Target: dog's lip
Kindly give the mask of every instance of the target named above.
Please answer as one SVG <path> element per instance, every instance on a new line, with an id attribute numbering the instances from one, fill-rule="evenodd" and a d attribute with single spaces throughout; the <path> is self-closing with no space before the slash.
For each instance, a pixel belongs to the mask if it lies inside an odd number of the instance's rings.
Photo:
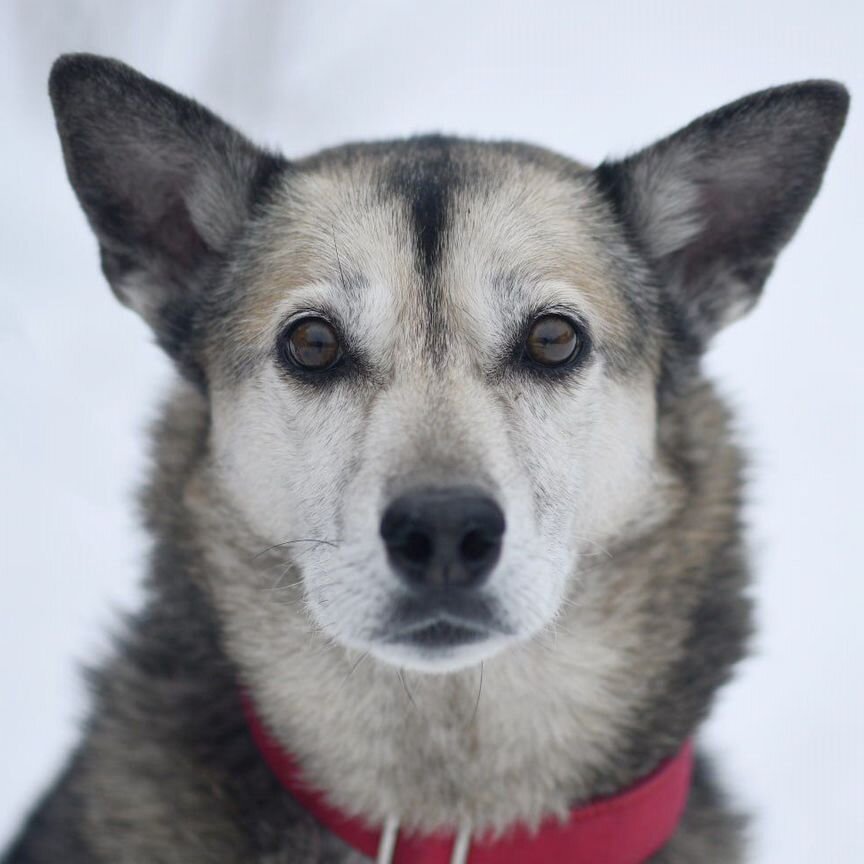
<path id="1" fill-rule="evenodd" d="M 390 610 L 391 630 L 411 630 L 434 622 L 439 619 L 468 628 L 485 630 L 500 629 L 496 605 L 493 599 L 480 593 L 441 590 L 418 593 L 407 592 L 395 598 Z"/>
<path id="2" fill-rule="evenodd" d="M 455 616 L 444 614 L 438 614 L 388 633 L 386 637 L 387 642 L 393 644 L 410 644 L 429 648 L 454 647 L 484 640 L 493 634 L 488 627 L 479 626 L 476 622 L 468 622 Z"/>
<path id="3" fill-rule="evenodd" d="M 495 598 L 482 592 L 442 591 L 436 592 L 402 592 L 392 599 L 388 614 L 373 638 L 377 642 L 392 645 L 404 645 L 429 650 L 455 648 L 513 634 L 500 615 Z"/>
<path id="4" fill-rule="evenodd" d="M 381 630 L 380 637 L 382 641 L 392 644 L 412 644 L 427 647 L 445 647 L 481 641 L 496 636 L 508 635 L 509 631 L 495 613 L 494 603 L 480 596 L 462 597 L 443 595 L 437 598 L 404 596 L 392 607 L 388 625 Z"/>

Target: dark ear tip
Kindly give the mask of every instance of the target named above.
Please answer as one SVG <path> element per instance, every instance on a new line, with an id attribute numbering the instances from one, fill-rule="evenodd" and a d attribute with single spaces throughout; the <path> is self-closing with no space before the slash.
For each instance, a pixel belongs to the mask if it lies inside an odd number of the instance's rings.
<path id="1" fill-rule="evenodd" d="M 118 61 L 102 56 L 85 53 L 72 53 L 62 55 L 53 63 L 49 77 L 49 94 L 56 111 L 64 101 L 75 93 L 78 88 L 90 82 L 103 82 L 128 74 L 130 68 Z"/>
<path id="2" fill-rule="evenodd" d="M 834 81 L 825 82 L 830 86 L 830 98 L 834 105 L 836 120 L 838 128 L 838 135 L 845 122 L 849 110 L 851 99 L 851 95 L 849 91 L 842 83 Z"/>
<path id="3" fill-rule="evenodd" d="M 842 130 L 848 111 L 850 103 L 850 94 L 848 90 L 842 83 L 827 79 L 814 79 L 791 84 L 777 90 L 788 98 L 793 103 L 810 105 L 829 125 L 835 136 Z"/>
<path id="4" fill-rule="evenodd" d="M 799 85 L 802 89 L 810 92 L 814 95 L 826 101 L 832 101 L 839 105 L 848 106 L 850 98 L 849 90 L 840 82 L 829 79 L 813 79 L 815 80 L 804 81 Z"/>
<path id="5" fill-rule="evenodd" d="M 801 85 L 814 100 L 831 109 L 839 116 L 845 119 L 850 103 L 850 94 L 848 90 L 841 82 L 825 79 L 805 82 Z"/>

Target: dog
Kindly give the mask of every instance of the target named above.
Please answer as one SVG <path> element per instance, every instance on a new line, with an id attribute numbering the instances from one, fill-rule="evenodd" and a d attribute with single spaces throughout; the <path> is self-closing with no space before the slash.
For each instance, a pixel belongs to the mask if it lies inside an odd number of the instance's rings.
<path id="1" fill-rule="evenodd" d="M 752 624 L 740 510 L 743 457 L 730 429 L 730 413 L 702 372 L 700 358 L 716 333 L 748 311 L 817 192 L 849 105 L 842 85 L 814 80 L 765 90 L 718 109 L 631 157 L 588 167 L 536 146 L 435 136 L 336 147 L 294 162 L 256 147 L 206 109 L 114 60 L 81 54 L 60 57 L 50 75 L 50 92 L 70 181 L 98 240 L 102 267 L 115 296 L 144 318 L 180 373 L 153 434 L 153 471 L 141 501 L 152 544 L 146 600 L 103 667 L 92 673 L 92 705 L 78 748 L 3 859 L 8 864 L 164 864 L 401 861 L 564 861 L 582 864 L 727 864 L 746 860 L 745 818 L 730 805 L 692 739 L 747 643 Z M 643 841 L 629 815 L 637 801 L 648 807 L 657 835 Z"/>

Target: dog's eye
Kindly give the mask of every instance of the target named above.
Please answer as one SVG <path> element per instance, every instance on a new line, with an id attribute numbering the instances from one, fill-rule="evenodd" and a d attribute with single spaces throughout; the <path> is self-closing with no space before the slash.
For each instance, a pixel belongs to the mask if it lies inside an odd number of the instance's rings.
<path id="1" fill-rule="evenodd" d="M 587 338 L 574 322 L 564 316 L 553 314 L 547 314 L 539 317 L 532 323 L 526 336 L 524 350 L 528 359 L 536 364 L 547 367 L 559 367 L 572 362 L 583 353 Z"/>
<path id="2" fill-rule="evenodd" d="M 332 325 L 322 318 L 308 317 L 298 321 L 288 327 L 280 342 L 280 353 L 284 361 L 303 370 L 315 372 L 325 371 L 336 365 L 341 358 L 342 351 L 337 332 Z"/>

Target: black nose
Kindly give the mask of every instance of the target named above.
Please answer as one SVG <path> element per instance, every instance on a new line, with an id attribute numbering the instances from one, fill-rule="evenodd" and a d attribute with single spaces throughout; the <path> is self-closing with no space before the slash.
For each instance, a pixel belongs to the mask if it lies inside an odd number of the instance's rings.
<path id="1" fill-rule="evenodd" d="M 449 586 L 472 588 L 481 584 L 497 562 L 505 529 L 504 513 L 494 500 L 477 491 L 461 488 L 416 490 L 398 498 L 388 507 L 383 516 L 380 529 L 392 566 L 411 587 L 430 588 Z"/>

